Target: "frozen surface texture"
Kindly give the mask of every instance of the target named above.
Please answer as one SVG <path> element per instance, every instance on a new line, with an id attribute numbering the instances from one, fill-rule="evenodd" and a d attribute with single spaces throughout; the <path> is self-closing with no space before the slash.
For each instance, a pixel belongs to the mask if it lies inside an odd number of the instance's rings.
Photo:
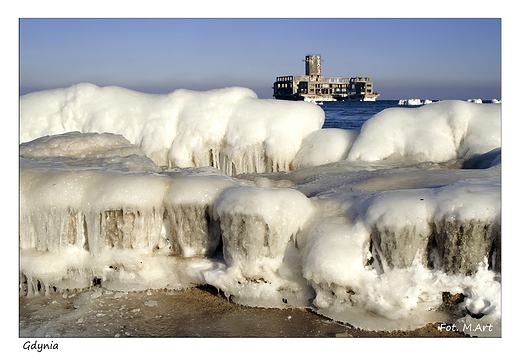
<path id="1" fill-rule="evenodd" d="M 361 132 L 347 158 L 351 160 L 373 161 L 387 159 L 394 157 L 405 157 L 418 161 L 431 161 L 440 162 L 482 154 L 501 146 L 501 128 L 500 105 L 483 105 L 460 101 L 442 101 L 415 108 L 389 108 L 377 114 L 363 125 Z"/>
<path id="2" fill-rule="evenodd" d="M 221 224 L 224 249 L 224 258 L 229 266 L 239 266 L 245 275 L 257 279 L 262 278 L 264 269 L 278 270 L 282 264 L 286 249 L 290 241 L 295 242 L 297 233 L 301 230 L 311 215 L 313 210 L 312 204 L 308 198 L 297 190 L 289 189 L 276 189 L 241 186 L 226 191 L 220 198 L 215 208 L 215 213 Z"/>
<path id="3" fill-rule="evenodd" d="M 190 167 L 214 166 L 231 175 L 246 172 L 282 171 L 287 170 L 300 147 L 303 138 L 323 125 L 324 113 L 318 106 L 303 102 L 290 102 L 258 99 L 255 93 L 245 88 L 230 88 L 201 92 L 178 90 L 167 95 L 154 95 L 141 93 L 118 87 L 100 87 L 87 83 L 81 83 L 71 87 L 28 94 L 20 98 L 21 122 L 20 142 L 26 142 L 43 136 L 75 131 L 86 133 L 110 133 L 122 135 L 159 165 Z"/>
<path id="4" fill-rule="evenodd" d="M 84 289 L 99 284 L 110 290 L 180 289 L 209 283 L 237 302 L 245 305 L 279 307 L 310 306 L 322 314 L 367 329 L 413 329 L 433 321 L 499 323 L 501 318 L 501 181 L 500 104 L 480 104 L 456 101 L 433 103 L 423 107 L 388 109 L 367 120 L 360 132 L 321 128 L 324 114 L 317 105 L 258 99 L 249 89 L 231 88 L 207 92 L 177 91 L 168 95 L 147 95 L 115 87 L 100 88 L 86 83 L 68 88 L 31 94 L 21 98 L 20 159 L 20 290 L 30 296 L 56 290 Z"/>

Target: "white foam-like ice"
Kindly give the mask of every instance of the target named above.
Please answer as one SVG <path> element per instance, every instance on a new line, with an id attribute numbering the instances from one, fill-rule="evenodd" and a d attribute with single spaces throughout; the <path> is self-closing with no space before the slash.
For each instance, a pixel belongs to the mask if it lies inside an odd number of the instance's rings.
<path id="1" fill-rule="evenodd" d="M 355 130 L 345 130 L 333 128 L 316 130 L 308 135 L 304 140 L 298 152 L 291 165 L 292 170 L 307 167 L 311 167 L 339 161 L 346 159 L 349 152 L 359 132 Z"/>
<path id="2" fill-rule="evenodd" d="M 83 84 L 66 89 L 37 93 L 21 97 L 20 194 L 20 269 L 22 290 L 30 295 L 43 291 L 87 288 L 96 283 L 113 290 L 176 289 L 211 283 L 238 303 L 256 306 L 286 307 L 295 306 L 312 307 L 322 314 L 368 329 L 414 328 L 432 321 L 494 323 L 501 320 L 500 283 L 501 259 L 500 105 L 449 101 L 416 108 L 387 109 L 367 121 L 360 132 L 321 128 L 324 113 L 316 105 L 259 99 L 249 90 L 234 88 L 206 92 L 178 91 L 165 96 L 146 95 L 115 87 L 104 88 Z M 462 293 L 463 301 L 450 306 L 443 297 Z M 169 163 L 179 167 L 157 166 Z"/>
<path id="3" fill-rule="evenodd" d="M 288 170 L 290 164 L 300 147 L 303 138 L 323 125 L 325 113 L 317 106 L 303 102 L 292 102 L 258 99 L 255 93 L 248 89 L 235 87 L 203 92 L 178 90 L 167 95 L 145 94 L 118 87 L 100 87 L 87 83 L 81 83 L 68 88 L 51 90 L 23 95 L 20 100 L 20 141 L 24 142 L 45 136 L 74 131 L 85 133 L 107 133 L 120 134 L 137 146 L 158 165 L 189 167 L 214 166 L 229 174 Z"/>
<path id="4" fill-rule="evenodd" d="M 501 124 L 500 105 L 485 105 L 459 101 L 441 101 L 417 108 L 389 108 L 377 114 L 364 124 L 358 137 L 354 143 L 348 156 L 348 160 L 376 161 L 396 157 L 404 157 L 421 162 L 426 161 L 440 162 L 482 154 L 501 146 Z"/>

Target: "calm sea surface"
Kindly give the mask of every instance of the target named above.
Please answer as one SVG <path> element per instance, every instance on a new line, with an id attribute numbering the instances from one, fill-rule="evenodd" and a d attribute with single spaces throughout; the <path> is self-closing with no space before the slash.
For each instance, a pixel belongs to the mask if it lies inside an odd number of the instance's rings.
<path id="1" fill-rule="evenodd" d="M 398 107 L 398 100 L 377 100 L 374 102 L 329 102 L 325 101 L 321 107 L 325 112 L 325 122 L 323 128 L 359 129 L 363 124 L 367 120 L 374 115 L 385 109 L 393 107 Z"/>

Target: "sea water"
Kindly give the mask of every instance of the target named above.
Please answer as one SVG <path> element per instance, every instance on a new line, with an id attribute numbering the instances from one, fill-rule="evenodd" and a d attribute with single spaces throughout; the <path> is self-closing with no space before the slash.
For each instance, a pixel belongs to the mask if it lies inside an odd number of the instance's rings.
<path id="1" fill-rule="evenodd" d="M 501 308 L 501 104 L 446 101 L 411 107 L 399 106 L 397 101 L 326 103 L 321 106 L 310 103 L 258 99 L 252 91 L 244 88 L 228 88 L 204 92 L 180 90 L 166 95 L 149 95 L 117 87 L 99 87 L 85 83 L 66 88 L 22 95 L 20 115 L 20 292 L 29 295 L 89 288 L 96 284 L 113 291 L 183 288 L 211 284 L 239 304 L 280 308 L 307 307 L 332 318 L 366 329 L 412 329 L 433 321 L 478 327 L 494 326 L 493 333 L 500 334 Z"/>
<path id="2" fill-rule="evenodd" d="M 345 101 L 341 102 L 335 101 L 325 101 L 319 105 L 325 113 L 325 121 L 323 128 L 356 129 L 360 129 L 364 122 L 374 115 L 388 108 L 397 107 L 399 106 L 399 100 L 377 100 L 375 101 L 357 101 L 349 102 Z"/>

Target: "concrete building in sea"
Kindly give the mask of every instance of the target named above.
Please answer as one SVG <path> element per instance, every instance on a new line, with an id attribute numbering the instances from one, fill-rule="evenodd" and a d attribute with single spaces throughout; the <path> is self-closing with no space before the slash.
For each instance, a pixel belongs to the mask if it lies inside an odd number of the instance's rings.
<path id="1" fill-rule="evenodd" d="M 305 62 L 305 76 L 285 76 L 277 77 L 273 87 L 274 92 L 273 96 L 277 99 L 291 100 L 320 101 L 374 101 L 378 98 L 380 94 L 373 91 L 373 84 L 369 77 L 333 78 L 326 78 L 321 76 L 321 55 L 312 54 L 314 55 L 307 55 L 303 61 Z"/>

